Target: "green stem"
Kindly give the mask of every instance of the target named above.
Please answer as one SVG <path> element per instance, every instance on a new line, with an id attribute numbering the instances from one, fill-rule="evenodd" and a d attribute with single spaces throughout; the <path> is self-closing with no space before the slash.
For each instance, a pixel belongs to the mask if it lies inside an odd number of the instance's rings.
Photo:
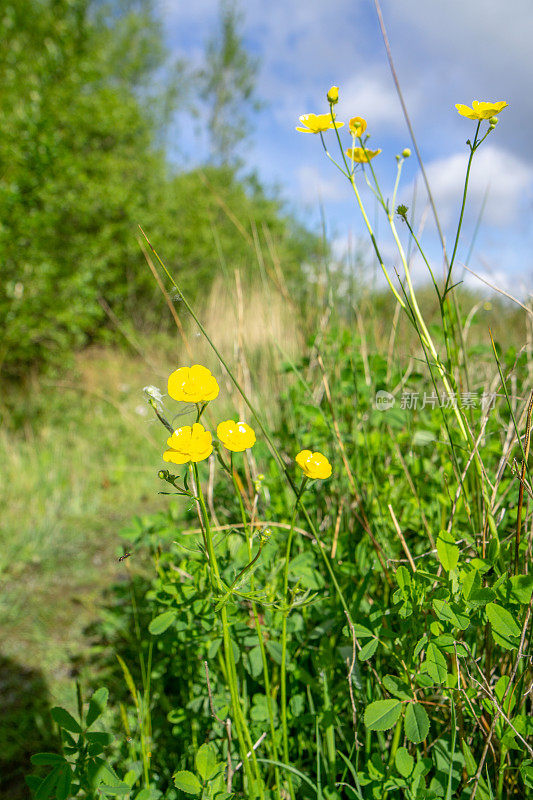
<path id="1" fill-rule="evenodd" d="M 251 600 L 251 604 L 261 655 L 269 721 L 271 737 L 271 753 L 273 761 L 279 761 L 276 741 L 276 735 L 273 702 L 268 664 L 262 631 L 255 601 Z M 246 513 L 233 465 L 233 453 L 231 453 L 230 467 L 232 480 L 239 504 L 241 516 L 246 537 L 249 561 L 252 565 L 256 559 L 252 559 L 252 534 L 250 530 Z M 281 800 L 280 777 L 279 767 L 275 766 L 276 790 L 277 799 Z M 250 587 L 253 594 L 255 588 L 255 579 L 253 573 L 250 578 Z M 260 548 L 256 558 L 259 557 L 262 547 Z"/>
<path id="2" fill-rule="evenodd" d="M 288 730 L 287 721 L 287 691 L 286 678 L 287 656 L 287 620 L 290 609 L 288 599 L 288 578 L 291 550 L 295 524 L 299 503 L 305 489 L 308 477 L 304 477 L 297 494 L 286 545 L 286 550 L 283 577 L 283 597 L 284 603 L 283 607 L 282 630 L 282 647 L 280 689 L 283 752 L 285 764 L 289 764 Z M 290 795 L 292 800 L 294 800 L 294 790 L 290 773 L 288 777 Z"/>
<path id="3" fill-rule="evenodd" d="M 470 145 L 470 154 L 467 167 L 463 192 L 462 201 L 458 225 L 455 238 L 454 247 L 450 261 L 445 286 L 444 295 L 446 294 L 451 276 L 452 269 L 457 251 L 462 225 L 466 203 L 466 200 L 470 173 L 473 157 L 478 145 L 477 142 L 477 138 L 481 124 L 481 120 L 479 120 L 477 126 L 473 144 Z"/>
<path id="4" fill-rule="evenodd" d="M 223 631 L 224 653 L 226 672 L 230 693 L 234 718 L 244 771 L 248 780 L 252 797 L 264 798 L 262 779 L 260 775 L 253 745 L 246 721 L 240 705 L 236 668 L 230 634 L 226 607 L 222 606 L 220 613 Z M 219 589 L 223 588 L 222 582 L 214 548 L 209 518 L 199 477 L 197 464 L 193 463 L 192 468 L 194 473 L 197 495 L 204 527 L 208 553 L 210 570 L 216 585 Z M 248 751 L 251 751 L 251 757 L 247 756 Z"/>

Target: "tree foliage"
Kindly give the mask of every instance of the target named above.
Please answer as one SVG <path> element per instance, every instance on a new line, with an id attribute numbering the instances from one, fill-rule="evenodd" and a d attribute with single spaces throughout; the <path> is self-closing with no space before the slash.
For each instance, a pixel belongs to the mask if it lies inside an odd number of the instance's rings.
<path id="1" fill-rule="evenodd" d="M 233 170 L 223 167 L 209 171 L 208 183 L 196 173 L 174 175 L 157 143 L 163 104 L 150 87 L 159 84 L 164 55 L 160 31 L 149 6 L 141 0 L 136 6 L 124 0 L 105 4 L 83 0 L 9 0 L 0 13 L 3 47 L 0 52 L 0 112 L 5 123 L 0 144 L 0 318 L 2 322 L 0 365 L 3 375 L 18 377 L 32 365 L 64 360 L 66 353 L 98 335 L 106 323 L 101 298 L 117 313 L 138 319 L 148 318 L 155 285 L 135 237 L 141 223 L 171 265 L 179 268 L 182 282 L 191 292 L 211 279 L 221 259 L 250 263 L 250 243 L 230 218 L 234 215 L 249 232 L 252 219 L 260 229 L 265 222 L 276 238 L 288 241 L 282 252 L 292 264 L 301 255 L 298 243 L 291 244 L 290 225 L 276 202 L 269 201 L 257 186 L 237 180 Z"/>

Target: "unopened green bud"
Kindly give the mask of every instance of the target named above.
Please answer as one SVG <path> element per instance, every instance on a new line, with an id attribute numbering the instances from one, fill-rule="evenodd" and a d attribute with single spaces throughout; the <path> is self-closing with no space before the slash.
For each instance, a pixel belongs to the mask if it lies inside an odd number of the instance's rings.
<path id="1" fill-rule="evenodd" d="M 168 473 L 166 471 L 160 470 L 158 473 L 158 478 L 164 480 L 162 479 L 166 479 Z"/>
<path id="2" fill-rule="evenodd" d="M 496 126 L 496 125 L 498 122 L 498 117 L 496 116 L 494 116 L 489 118 L 489 125 L 492 127 Z"/>
<path id="3" fill-rule="evenodd" d="M 405 158 L 409 158 L 411 154 L 411 150 L 408 148 L 404 148 L 404 149 L 402 152 L 402 156 Z"/>
<path id="4" fill-rule="evenodd" d="M 396 212 L 398 215 L 405 219 L 408 211 L 408 207 L 402 204 L 403 205 L 398 205 Z"/>

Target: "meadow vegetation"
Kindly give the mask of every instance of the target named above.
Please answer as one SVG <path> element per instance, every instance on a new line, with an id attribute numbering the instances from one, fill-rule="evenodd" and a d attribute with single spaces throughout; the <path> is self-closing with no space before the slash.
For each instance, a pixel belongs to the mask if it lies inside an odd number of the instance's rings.
<path id="1" fill-rule="evenodd" d="M 334 114 L 339 89 L 330 87 L 324 114 L 301 116 L 297 135 L 313 134 L 351 186 L 371 246 L 357 273 L 333 262 L 326 245 L 300 227 L 252 178 L 243 179 L 232 137 L 222 139 L 207 168 L 170 175 L 150 115 L 174 96 L 150 97 L 149 78 L 162 63 L 152 16 L 123 3 L 39 2 L 31 25 L 26 0 L 16 0 L 0 13 L 10 41 L 0 58 L 9 96 L 19 100 L 2 158 L 10 166 L 0 194 L 0 245 L 5 256 L 0 306 L 4 319 L 0 448 L 2 517 L 0 539 L 3 726 L 0 741 L 0 790 L 8 800 L 123 797 L 127 800 L 250 798 L 260 800 L 453 800 L 512 800 L 529 796 L 533 787 L 532 711 L 532 547 L 530 440 L 532 422 L 533 312 L 530 304 L 467 292 L 456 280 L 470 162 L 487 136 L 496 136 L 504 101 L 456 107 L 472 127 L 461 211 L 454 243 L 443 250 L 444 278 L 431 269 L 408 207 L 394 203 L 407 148 L 398 158 L 393 201 L 385 199 L 371 163 L 382 151 L 367 149 L 366 121 L 358 116 L 343 124 Z M 239 74 L 240 99 L 253 95 L 253 65 L 241 52 L 235 12 L 225 8 L 221 40 L 208 47 L 205 69 L 195 76 L 215 116 L 231 124 L 234 96 L 227 91 L 226 76 Z M 396 278 L 382 256 L 360 188 L 369 187 L 398 248 Z M 411 279 L 413 252 L 428 266 L 428 285 L 418 288 Z M 385 290 L 369 290 L 368 273 L 376 268 L 385 274 Z M 44 37 L 48 44 L 34 60 L 27 49 Z"/>

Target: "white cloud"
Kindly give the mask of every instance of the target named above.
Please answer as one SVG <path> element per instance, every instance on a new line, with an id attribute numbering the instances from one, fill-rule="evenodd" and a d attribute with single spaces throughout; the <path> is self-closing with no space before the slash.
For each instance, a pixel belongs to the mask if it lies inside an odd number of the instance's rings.
<path id="1" fill-rule="evenodd" d="M 312 165 L 304 165 L 297 170 L 296 176 L 300 199 L 306 204 L 311 204 L 315 206 L 320 202 L 326 202 L 344 200 L 349 199 L 349 191 L 346 187 L 347 185 L 335 171 L 332 176 L 327 178 L 321 175 L 319 169 Z"/>
<path id="2" fill-rule="evenodd" d="M 384 68 L 376 68 L 357 72 L 346 81 L 341 88 L 338 110 L 338 118 L 347 119 L 355 115 L 364 117 L 369 125 L 369 134 L 379 124 L 403 124 L 403 115 L 396 91 L 391 81 L 390 76 Z M 418 98 L 414 92 L 409 92 L 408 99 L 411 110 L 415 110 L 418 106 Z"/>
<path id="3" fill-rule="evenodd" d="M 517 222 L 521 210 L 528 205 L 533 182 L 533 167 L 517 156 L 493 145 L 482 145 L 480 149 L 474 156 L 469 183 L 467 201 L 468 217 L 475 219 L 479 213 L 486 196 L 485 208 L 483 214 L 483 222 L 492 226 L 503 228 Z M 446 227 L 457 219 L 460 207 L 468 156 L 468 150 L 463 152 L 435 160 L 426 165 L 426 170 L 431 189 L 435 199 L 441 223 Z M 410 197 L 412 192 L 412 188 L 402 193 L 404 199 Z"/>

